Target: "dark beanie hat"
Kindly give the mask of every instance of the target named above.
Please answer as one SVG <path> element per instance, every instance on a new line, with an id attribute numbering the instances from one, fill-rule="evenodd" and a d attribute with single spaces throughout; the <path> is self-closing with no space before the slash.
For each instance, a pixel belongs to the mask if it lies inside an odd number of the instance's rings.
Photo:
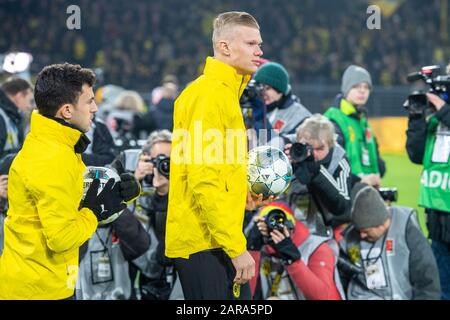
<path id="1" fill-rule="evenodd" d="M 258 69 L 253 78 L 257 82 L 268 85 L 278 91 L 284 94 L 287 94 L 289 90 L 289 76 L 286 70 L 281 64 L 273 62 L 268 62 L 263 65 Z"/>
<path id="2" fill-rule="evenodd" d="M 351 194 L 352 204 L 352 208 L 351 212 L 352 216 L 352 222 L 356 229 L 359 230 L 368 228 L 377 227 L 385 223 L 390 216 L 390 214 L 384 202 L 379 193 L 375 188 L 363 183 L 357 183 L 352 189 Z"/>
<path id="3" fill-rule="evenodd" d="M 361 67 L 354 65 L 350 65 L 345 71 L 342 78 L 341 89 L 342 94 L 346 97 L 348 93 L 352 88 L 354 86 L 360 83 L 364 82 L 368 83 L 370 89 L 372 88 L 372 84 L 371 77 L 368 71 Z"/>

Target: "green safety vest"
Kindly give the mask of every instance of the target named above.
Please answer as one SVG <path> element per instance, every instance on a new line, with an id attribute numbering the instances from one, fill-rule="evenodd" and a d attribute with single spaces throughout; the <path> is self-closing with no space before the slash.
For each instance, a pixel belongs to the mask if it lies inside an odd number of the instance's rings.
<path id="1" fill-rule="evenodd" d="M 345 142 L 345 150 L 351 165 L 351 172 L 357 175 L 374 173 L 375 174 L 379 174 L 378 160 L 377 156 L 375 139 L 373 131 L 369 125 L 366 117 L 362 117 L 358 119 L 349 116 L 357 111 L 354 106 L 344 99 L 341 99 L 340 108 L 332 107 L 327 110 L 324 114 L 324 116 L 337 123 L 343 133 Z"/>
<path id="2" fill-rule="evenodd" d="M 450 212 L 450 158 L 447 151 L 447 162 L 433 162 L 433 153 L 435 152 L 435 148 L 443 148 L 437 144 L 436 144 L 439 133 L 439 120 L 434 116 L 430 118 L 427 130 L 427 135 L 424 158 L 423 159 L 423 170 L 420 182 L 420 190 L 419 205 L 428 208 L 448 212 Z M 442 132 L 442 134 L 449 134 L 448 130 L 446 133 Z"/>

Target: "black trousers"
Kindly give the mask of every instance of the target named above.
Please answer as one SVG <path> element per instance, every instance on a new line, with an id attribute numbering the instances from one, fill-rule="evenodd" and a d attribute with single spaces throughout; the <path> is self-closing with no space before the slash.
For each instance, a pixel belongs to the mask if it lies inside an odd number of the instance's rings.
<path id="1" fill-rule="evenodd" d="M 222 249 L 212 249 L 203 251 L 190 255 L 189 259 L 177 258 L 174 259 L 174 264 L 180 278 L 184 296 L 186 300 L 247 300 L 251 299 L 250 287 L 248 283 L 237 287 L 233 282 L 236 272 L 231 260 Z"/>

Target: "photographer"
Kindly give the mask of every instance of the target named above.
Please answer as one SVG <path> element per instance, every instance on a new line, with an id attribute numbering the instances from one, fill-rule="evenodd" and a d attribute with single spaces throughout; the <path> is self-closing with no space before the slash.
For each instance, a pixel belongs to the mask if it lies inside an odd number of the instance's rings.
<path id="1" fill-rule="evenodd" d="M 255 255 L 257 266 L 257 280 L 254 299 L 265 299 L 276 296 L 281 299 L 292 300 L 340 300 L 341 296 L 334 279 L 336 274 L 334 253 L 327 243 L 327 239 L 316 235 L 311 235 L 307 227 L 294 217 L 294 212 L 283 202 L 274 202 L 263 208 L 254 219 L 255 224 L 251 231 L 249 239 L 249 246 L 254 250 L 262 250 Z"/>
<path id="2" fill-rule="evenodd" d="M 330 231 L 326 231 L 329 226 L 334 227 L 350 221 L 350 202 L 349 191 L 353 182 L 349 164 L 346 158 L 344 150 L 334 141 L 334 127 L 328 119 L 318 113 L 304 121 L 297 131 L 297 144 L 287 145 L 285 151 L 290 157 L 296 179 L 293 183 L 288 197 L 290 205 L 294 207 L 298 193 L 302 188 L 299 184 L 306 186 L 311 203 L 306 210 L 308 211 L 306 219 L 312 231 L 318 234 L 331 236 Z"/>
<path id="3" fill-rule="evenodd" d="M 377 190 L 365 183 L 357 183 L 350 193 L 353 202 L 352 213 L 352 224 L 345 230 L 341 248 L 348 258 L 348 262 L 353 266 L 352 271 L 338 264 L 343 279 L 348 278 L 347 295 L 348 300 L 411 300 L 440 299 L 440 289 L 436 263 L 431 249 L 418 224 L 415 209 L 396 206 L 387 207 Z"/>
<path id="4" fill-rule="evenodd" d="M 182 294 L 180 289 L 172 293 L 175 283 L 174 272 L 171 260 L 166 257 L 164 253 L 165 243 L 165 229 L 167 212 L 169 185 L 169 166 L 172 138 L 170 131 L 166 130 L 155 131 L 151 134 L 142 150 L 142 154 L 138 162 L 135 172 L 135 176 L 143 185 L 145 191 L 151 185 L 153 193 L 144 193 L 142 197 L 138 199 L 136 204 L 135 213 L 143 224 L 152 241 L 150 247 L 144 255 L 133 261 L 134 266 L 138 268 L 140 272 L 139 279 L 139 290 L 138 294 L 142 300 L 163 300 L 180 298 Z"/>
<path id="5" fill-rule="evenodd" d="M 367 119 L 367 109 L 364 107 L 368 100 L 372 86 L 371 77 L 367 70 L 359 66 L 351 65 L 345 71 L 342 78 L 341 93 L 336 98 L 333 106 L 326 111 L 324 115 L 333 122 L 338 137 L 337 141 L 345 150 L 351 165 L 351 171 L 362 178 L 364 183 L 368 183 L 375 187 L 379 187 L 381 183 L 380 179 L 384 176 L 386 168 L 384 162 L 379 154 L 377 141 Z"/>
<path id="6" fill-rule="evenodd" d="M 409 115 L 406 148 L 411 162 L 418 164 L 423 164 L 423 170 L 420 182 L 420 192 L 419 205 L 425 208 L 427 216 L 427 226 L 429 233 L 429 237 L 432 241 L 432 248 L 437 261 L 442 289 L 442 299 L 450 300 L 450 187 L 447 182 L 446 177 L 450 171 L 450 106 L 443 100 L 435 94 L 427 93 L 426 97 L 432 106 L 428 108 L 426 102 L 421 106 L 408 105 Z"/>
<path id="7" fill-rule="evenodd" d="M 264 103 L 267 107 L 267 117 L 272 128 L 276 130 L 284 139 L 290 139 L 285 136 L 295 134 L 295 130 L 311 113 L 300 103 L 300 99 L 292 93 L 289 81 L 289 75 L 287 71 L 281 64 L 273 62 L 267 62 L 258 69 L 253 78 L 255 82 L 263 85 L 263 97 Z"/>

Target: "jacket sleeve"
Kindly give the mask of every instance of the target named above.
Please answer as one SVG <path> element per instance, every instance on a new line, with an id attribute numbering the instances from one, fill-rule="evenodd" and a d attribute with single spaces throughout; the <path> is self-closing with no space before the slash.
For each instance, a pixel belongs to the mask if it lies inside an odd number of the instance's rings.
<path id="1" fill-rule="evenodd" d="M 326 207 L 325 209 L 335 215 L 346 219 L 346 221 L 340 221 L 340 223 L 348 222 L 350 219 L 350 211 L 351 207 L 350 194 L 352 183 L 352 181 L 349 162 L 343 157 L 332 176 L 325 167 L 321 165 L 319 173 L 314 177 L 308 187 L 310 187 L 313 195 L 321 200 L 320 202 Z"/>
<path id="2" fill-rule="evenodd" d="M 406 148 L 409 158 L 413 163 L 418 164 L 422 164 L 425 151 L 426 138 L 427 132 L 427 124 L 424 115 L 410 115 L 409 117 L 407 133 Z"/>
<path id="3" fill-rule="evenodd" d="M 129 261 L 133 260 L 144 254 L 148 249 L 150 245 L 150 238 L 148 234 L 142 225 L 132 213 L 126 208 L 123 213 L 116 220 L 112 222 L 112 226 L 118 237 L 120 246 L 125 259 Z"/>
<path id="4" fill-rule="evenodd" d="M 246 240 L 242 228 L 242 219 L 238 218 L 243 217 L 245 209 L 245 199 L 240 203 L 230 203 L 226 198 L 232 195 L 230 191 L 226 190 L 225 179 L 233 179 L 232 176 L 224 177 L 222 171 L 226 167 L 235 170 L 239 170 L 237 165 L 227 163 L 225 145 L 219 147 L 222 151 L 222 158 L 218 160 L 222 163 L 216 164 L 204 160 L 194 161 L 199 156 L 200 148 L 191 147 L 191 156 L 192 164 L 188 165 L 188 172 L 187 177 L 189 186 L 192 191 L 194 199 L 206 224 L 212 238 L 226 253 L 230 258 L 234 258 L 246 251 Z M 198 125 L 201 123 L 201 131 L 202 137 L 205 137 L 205 132 L 211 129 L 209 132 L 220 132 L 222 136 L 225 132 L 224 116 L 231 116 L 221 114 L 227 110 L 223 99 L 214 98 L 207 95 L 199 103 L 199 107 L 194 116 L 195 121 L 192 121 L 189 130 L 191 137 L 197 136 L 200 132 Z M 202 155 L 208 154 L 207 147 L 210 151 L 211 144 L 207 145 L 204 142 L 201 150 Z M 228 204 L 225 209 L 222 204 Z"/>
<path id="5" fill-rule="evenodd" d="M 78 209 L 80 205 L 80 198 L 73 196 L 76 182 L 78 178 L 72 170 L 59 161 L 54 161 L 47 166 L 52 169 L 33 176 L 34 179 L 28 183 L 36 201 L 36 206 L 48 247 L 55 252 L 62 252 L 77 249 L 92 236 L 96 229 L 98 224 L 97 219 L 93 212 L 87 208 Z"/>
<path id="6" fill-rule="evenodd" d="M 334 281 L 334 255 L 331 249 L 326 244 L 322 244 L 311 256 L 307 265 L 300 259 L 287 267 L 287 271 L 297 286 L 308 300 L 340 300 L 340 296 Z"/>
<path id="7" fill-rule="evenodd" d="M 411 214 L 406 229 L 406 239 L 408 247 L 410 250 L 409 264 L 410 282 L 413 289 L 413 300 L 440 300 L 441 290 L 439 281 L 438 270 L 435 258 L 431 248 L 427 240 L 421 231 L 417 221 L 415 215 Z"/>

